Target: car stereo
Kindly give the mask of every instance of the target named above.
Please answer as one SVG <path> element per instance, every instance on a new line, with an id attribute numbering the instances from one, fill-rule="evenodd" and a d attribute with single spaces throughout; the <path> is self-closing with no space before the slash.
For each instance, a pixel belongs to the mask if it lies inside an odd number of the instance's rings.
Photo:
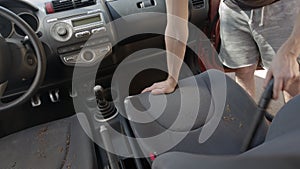
<path id="1" fill-rule="evenodd" d="M 71 39 L 72 36 L 75 36 L 77 38 L 82 38 L 97 33 L 106 32 L 106 28 L 104 26 L 104 20 L 102 14 L 103 13 L 97 13 L 95 14 L 69 18 L 57 20 L 49 20 L 46 22 L 55 22 L 50 29 L 50 33 L 52 37 L 56 40 L 60 42 L 65 42 Z"/>
<path id="2" fill-rule="evenodd" d="M 75 64 L 84 66 L 88 66 L 95 63 L 110 53 L 112 48 L 112 45 L 110 41 L 109 30 L 107 30 L 104 18 L 102 12 L 96 12 L 94 13 L 86 13 L 82 15 L 76 15 L 65 17 L 48 19 L 47 21 L 50 25 L 50 34 L 53 39 L 59 42 L 56 50 L 59 56 L 65 65 L 74 66 Z M 96 35 L 92 37 L 92 35 Z"/>

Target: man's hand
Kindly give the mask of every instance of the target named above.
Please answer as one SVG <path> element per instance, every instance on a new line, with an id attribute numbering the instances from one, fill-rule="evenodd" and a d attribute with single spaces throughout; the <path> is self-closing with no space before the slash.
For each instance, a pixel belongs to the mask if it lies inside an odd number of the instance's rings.
<path id="1" fill-rule="evenodd" d="M 266 87 L 271 78 L 274 77 L 274 81 L 273 96 L 274 99 L 278 99 L 280 91 L 285 90 L 292 82 L 298 78 L 299 78 L 299 63 L 297 62 L 297 58 L 299 54 L 300 49 L 295 40 L 291 39 L 290 39 L 284 43 L 278 51 L 272 62 L 266 77 L 264 85 Z"/>
<path id="2" fill-rule="evenodd" d="M 151 93 L 156 95 L 161 94 L 166 94 L 171 93 L 175 90 L 177 83 L 173 78 L 169 78 L 166 80 L 161 82 L 155 83 L 151 86 L 143 90 L 142 93 L 148 92 L 152 92 Z"/>

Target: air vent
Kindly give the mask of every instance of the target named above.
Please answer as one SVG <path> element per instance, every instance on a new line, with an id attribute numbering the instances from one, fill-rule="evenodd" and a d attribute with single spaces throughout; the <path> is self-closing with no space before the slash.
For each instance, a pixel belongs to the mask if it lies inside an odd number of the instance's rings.
<path id="1" fill-rule="evenodd" d="M 93 0 L 74 0 L 75 8 L 78 8 L 88 6 L 96 4 L 95 3 L 95 1 Z"/>
<path id="2" fill-rule="evenodd" d="M 46 11 L 48 14 L 58 12 L 64 11 L 72 9 L 79 8 L 96 4 L 96 0 L 53 0 L 53 1 L 45 3 L 45 7 Z"/>
<path id="3" fill-rule="evenodd" d="M 199 9 L 204 7 L 204 0 L 192 0 L 192 4 L 194 9 Z"/>
<path id="4" fill-rule="evenodd" d="M 52 5 L 55 12 L 58 12 L 67 10 L 72 9 L 74 8 L 72 0 L 58 0 L 56 1 L 52 1 Z"/>

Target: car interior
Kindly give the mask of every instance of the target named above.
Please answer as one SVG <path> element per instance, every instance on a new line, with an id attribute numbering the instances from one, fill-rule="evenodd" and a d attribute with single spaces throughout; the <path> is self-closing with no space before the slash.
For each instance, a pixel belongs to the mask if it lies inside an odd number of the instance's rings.
<path id="1" fill-rule="evenodd" d="M 299 164 L 300 151 L 298 147 L 300 127 L 296 120 L 299 97 L 290 102 L 274 117 L 265 118 L 265 110 L 271 97 L 262 98 L 263 106 L 257 105 L 246 92 L 220 70 L 230 71 L 222 66 L 217 59 L 220 42 L 218 8 L 220 0 L 189 0 L 189 37 L 183 67 L 177 89 L 171 94 L 154 96 L 149 93 L 140 93 L 144 88 L 167 78 L 167 68 L 164 37 L 164 33 L 167 21 L 165 0 L 0 0 L 0 169 L 147 169 L 202 168 L 253 168 L 298 168 Z M 201 142 L 201 134 L 215 121 L 219 121 L 210 137 Z M 225 94 L 220 97 L 225 101 L 220 105 L 215 99 L 219 97 L 215 90 Z M 151 140 L 158 135 L 163 135 L 161 140 Z M 140 118 L 147 118 L 144 122 L 134 121 Z M 260 116 L 252 115 L 260 109 Z M 241 149 L 247 141 L 246 149 Z"/>

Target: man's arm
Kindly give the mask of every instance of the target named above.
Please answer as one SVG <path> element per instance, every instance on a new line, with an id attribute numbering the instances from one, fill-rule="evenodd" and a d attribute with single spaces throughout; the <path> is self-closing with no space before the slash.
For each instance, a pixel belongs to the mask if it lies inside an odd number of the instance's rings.
<path id="1" fill-rule="evenodd" d="M 299 78 L 299 63 L 297 62 L 297 58 L 300 54 L 300 12 L 299 12 L 297 17 L 295 23 L 293 31 L 288 39 L 281 47 L 278 51 L 272 62 L 266 78 L 265 83 L 265 87 L 272 77 L 274 77 L 275 83 L 274 82 L 273 97 L 275 99 L 277 99 L 281 90 L 287 89 L 288 86 L 292 83 Z"/>
<path id="2" fill-rule="evenodd" d="M 150 92 L 153 94 L 158 94 L 169 93 L 173 92 L 177 84 L 179 76 L 180 68 L 181 68 L 186 48 L 186 44 L 188 37 L 188 0 L 166 0 L 167 14 L 167 25 L 165 33 L 165 41 L 167 53 L 167 59 L 168 71 L 169 75 L 166 80 L 158 83 L 156 83 L 149 87 L 143 90 L 142 92 Z"/>

